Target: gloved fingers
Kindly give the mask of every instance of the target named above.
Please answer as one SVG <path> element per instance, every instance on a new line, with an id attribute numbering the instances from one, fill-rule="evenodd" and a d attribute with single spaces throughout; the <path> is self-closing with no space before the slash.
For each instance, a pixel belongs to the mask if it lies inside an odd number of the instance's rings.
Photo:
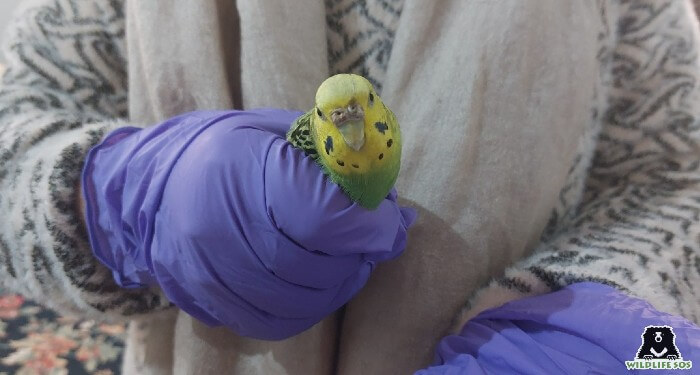
<path id="1" fill-rule="evenodd" d="M 418 214 L 416 210 L 410 207 L 404 206 L 400 207 L 400 208 L 402 216 L 403 222 L 404 227 L 408 228 L 412 226 L 418 216 Z"/>
<path id="2" fill-rule="evenodd" d="M 201 217 L 195 219 L 188 216 L 206 201 L 189 200 L 174 204 L 165 204 L 157 218 L 152 250 L 153 271 L 158 281 L 170 300 L 180 306 L 194 305 L 227 326 L 238 324 L 240 334 L 251 334 L 259 338 L 269 338 L 274 332 L 250 330 L 258 324 L 253 320 L 298 320 L 311 319 L 314 323 L 344 304 L 365 284 L 371 270 L 371 265 L 344 264 L 335 263 L 340 257 L 325 256 L 324 260 L 316 259 L 307 264 L 311 257 L 299 257 L 298 261 L 287 264 L 277 264 L 276 256 L 291 253 L 292 258 L 304 253 L 305 249 L 297 249 L 295 244 L 264 233 L 255 227 L 236 232 L 229 229 L 237 225 L 235 217 L 207 221 Z M 179 186 L 172 184 L 167 186 L 163 199 L 171 203 L 171 193 L 179 197 L 183 187 L 195 196 L 198 189 L 194 184 L 183 184 Z M 241 314 L 253 314 L 249 321 L 242 322 Z M 276 328 L 283 332 L 289 328 L 284 324 Z M 326 273 L 322 280 L 313 273 Z M 300 281 L 313 285 L 302 285 L 293 281 Z M 307 278 L 289 281 L 297 277 Z M 172 173 L 178 174 L 177 167 Z"/>
<path id="3" fill-rule="evenodd" d="M 303 114 L 303 112 L 289 110 L 270 108 L 265 108 L 252 111 L 239 112 L 238 116 L 232 117 L 228 120 L 224 120 L 233 127 L 240 128 L 252 128 L 268 132 L 282 138 L 286 138 L 286 134 L 290 128 L 295 119 Z"/>
<path id="4" fill-rule="evenodd" d="M 185 251 L 187 247 L 202 246 L 202 250 L 192 249 L 188 252 L 211 252 L 218 248 L 220 259 L 214 263 L 226 262 L 226 259 L 254 255 L 252 259 L 263 267 L 257 270 L 268 274 L 275 280 L 313 289 L 335 289 L 344 279 L 352 277 L 364 262 L 360 254 L 350 254 L 346 256 L 332 256 L 302 248 L 296 241 L 274 227 L 265 208 L 264 173 L 266 154 L 269 144 L 283 141 L 268 132 L 253 129 L 232 127 L 225 121 L 221 121 L 200 134 L 179 157 L 171 172 L 161 200 L 160 213 L 169 217 L 170 229 L 163 236 L 189 236 L 194 238 L 191 243 L 177 246 Z M 238 269 L 245 263 L 241 258 L 231 262 L 231 267 Z M 206 237 L 211 237 L 205 246 L 201 245 Z"/>
<path id="5" fill-rule="evenodd" d="M 265 185 L 266 207 L 275 226 L 283 233 L 310 251 L 316 251 L 331 255 L 339 255 L 396 252 L 393 246 L 398 230 L 405 230 L 402 213 L 396 202 L 389 199 L 384 200 L 376 210 L 368 210 L 351 201 L 344 192 L 323 173 L 317 163 L 301 151 L 292 147 L 288 142 L 272 142 L 267 158 L 265 170 Z"/>
<path id="6" fill-rule="evenodd" d="M 328 289 L 336 287 L 343 280 L 353 277 L 366 261 L 361 254 L 353 254 L 333 256 L 323 253 L 309 250 L 298 245 L 284 234 L 275 231 L 264 237 L 265 244 L 257 249 L 256 253 L 260 260 L 271 273 L 285 281 L 299 286 L 320 289 Z"/>
<path id="7" fill-rule="evenodd" d="M 401 225 L 396 232 L 391 249 L 391 251 L 377 252 L 370 252 L 364 254 L 364 259 L 369 262 L 376 263 L 387 261 L 393 259 L 397 257 L 402 253 L 406 246 L 408 237 L 407 232 L 407 228 Z"/>
<path id="8" fill-rule="evenodd" d="M 570 373 L 620 374 L 628 372 L 626 362 L 635 360 L 646 345 L 649 331 L 658 332 L 664 337 L 665 348 L 682 352 L 684 359 L 698 358 L 700 351 L 699 347 L 700 328 L 687 319 L 656 310 L 649 302 L 628 295 L 610 286 L 592 282 L 581 282 L 572 284 L 550 293 L 513 300 L 502 305 L 482 312 L 465 324 L 459 334 L 447 336 L 437 345 L 434 366 L 416 373 L 420 375 L 454 373 L 502 373 L 504 368 L 518 369 L 523 373 L 561 373 L 564 368 Z M 604 317 L 604 319 L 591 319 L 591 317 Z"/>
<path id="9" fill-rule="evenodd" d="M 417 217 L 417 212 L 412 208 L 405 206 L 400 206 L 401 213 L 403 218 L 402 221 L 405 227 L 410 227 Z M 392 188 L 386 198 L 387 199 L 393 202 L 397 202 L 398 197 L 398 193 L 396 188 Z"/>
<path id="10" fill-rule="evenodd" d="M 396 188 L 392 188 L 386 198 L 394 202 L 396 202 L 398 197 L 398 194 Z"/>

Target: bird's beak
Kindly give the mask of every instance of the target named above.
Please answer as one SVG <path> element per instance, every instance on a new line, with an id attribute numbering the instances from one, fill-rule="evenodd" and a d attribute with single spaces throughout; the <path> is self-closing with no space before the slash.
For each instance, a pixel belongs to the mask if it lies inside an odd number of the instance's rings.
<path id="1" fill-rule="evenodd" d="M 352 103 L 345 108 L 338 108 L 331 112 L 331 119 L 342 135 L 344 140 L 348 146 L 357 151 L 361 149 L 365 142 L 364 123 L 364 113 L 361 106 Z"/>
<path id="2" fill-rule="evenodd" d="M 364 127 L 364 120 L 363 119 L 359 120 L 355 120 L 346 122 L 340 126 L 338 128 L 342 135 L 344 140 L 348 146 L 357 151 L 361 149 L 364 144 L 365 140 Z"/>

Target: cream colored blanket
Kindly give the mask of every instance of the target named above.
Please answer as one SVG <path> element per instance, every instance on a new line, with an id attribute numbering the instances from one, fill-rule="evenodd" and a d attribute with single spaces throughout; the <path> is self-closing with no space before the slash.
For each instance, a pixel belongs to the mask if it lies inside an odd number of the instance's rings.
<path id="1" fill-rule="evenodd" d="M 700 322 L 700 219 L 700 133 L 700 71 L 697 24 L 690 0 L 582 1 L 538 0 L 441 1 L 405 0 L 303 0 L 119 1 L 27 0 L 4 45 L 9 64 L 0 89 L 0 213 L 0 279 L 5 287 L 65 311 L 92 317 L 132 317 L 123 373 L 156 374 L 407 374 L 430 363 L 437 341 L 477 312 L 515 298 L 547 292 L 578 281 L 596 281 L 648 300 L 657 308 Z M 279 107 L 306 109 L 311 105 L 316 87 L 329 74 L 346 70 L 369 76 L 400 120 L 405 139 L 403 166 L 397 188 L 404 203 L 417 209 L 421 216 L 410 232 L 409 246 L 399 259 L 378 267 L 365 289 L 344 310 L 297 337 L 276 343 L 241 338 L 224 329 L 211 329 L 172 308 L 163 312 L 167 302 L 158 290 L 124 290 L 116 287 L 108 270 L 93 258 L 80 223 L 77 188 L 84 155 L 106 131 L 125 124 L 145 126 L 192 109 Z"/>

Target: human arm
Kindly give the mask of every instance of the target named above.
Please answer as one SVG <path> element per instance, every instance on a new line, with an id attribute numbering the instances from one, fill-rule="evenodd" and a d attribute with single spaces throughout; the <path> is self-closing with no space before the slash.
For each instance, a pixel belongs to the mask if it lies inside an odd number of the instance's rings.
<path id="1" fill-rule="evenodd" d="M 120 2 L 99 1 L 92 4 L 61 1 L 32 1 L 19 5 L 23 8 L 5 35 L 5 51 L 7 66 L 0 93 L 0 208 L 5 215 L 0 221 L 0 245 L 3 257 L 0 272 L 4 287 L 67 313 L 96 317 L 135 315 L 162 308 L 168 305 L 157 289 L 125 290 L 115 284 L 108 270 L 92 256 L 78 208 L 80 202 L 78 184 L 83 160 L 89 149 L 98 142 L 104 133 L 124 124 L 126 113 L 126 85 L 124 33 L 124 21 Z"/>

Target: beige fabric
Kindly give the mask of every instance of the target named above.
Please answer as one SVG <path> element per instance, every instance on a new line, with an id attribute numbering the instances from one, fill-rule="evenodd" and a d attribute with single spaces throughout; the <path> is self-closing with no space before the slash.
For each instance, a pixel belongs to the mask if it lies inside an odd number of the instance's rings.
<path id="1" fill-rule="evenodd" d="M 382 96 L 397 114 L 404 131 L 405 157 L 398 188 L 406 202 L 420 211 L 420 219 L 410 233 L 410 246 L 401 258 L 379 267 L 365 290 L 350 304 L 342 326 L 339 363 L 341 374 L 406 374 L 429 363 L 434 344 L 439 340 L 471 291 L 532 247 L 545 225 L 589 119 L 595 81 L 596 16 L 593 2 L 562 2 L 557 0 L 457 1 L 430 2 L 407 0 L 404 8 Z M 299 108 L 310 107 L 315 88 L 328 74 L 323 3 L 319 1 L 270 1 L 238 0 L 234 9 L 231 0 L 154 2 L 128 1 L 128 24 L 130 107 L 132 121 L 148 124 L 191 109 L 273 106 Z M 210 329 L 180 312 L 171 344 L 160 342 L 161 350 L 175 353 L 174 374 L 268 373 L 323 374 L 332 373 L 335 324 L 333 317 L 290 341 L 267 343 L 240 338 L 222 329 Z M 131 361 L 144 343 L 130 339 L 126 362 Z M 167 355 L 152 357 L 152 366 L 167 368 Z M 163 338 L 171 335 L 163 323 Z"/>
<path id="2" fill-rule="evenodd" d="M 596 56 L 599 14 L 595 2 L 562 2 L 558 0 L 508 1 L 445 1 L 428 4 L 420 0 L 406 0 L 398 29 L 382 95 L 397 115 L 404 133 L 404 157 L 398 187 L 400 197 L 420 211 L 417 225 L 411 229 L 408 250 L 394 262 L 379 266 L 365 289 L 351 302 L 345 316 L 340 351 L 340 374 L 407 374 L 431 363 L 436 342 L 448 333 L 449 324 L 475 289 L 536 244 L 553 208 L 591 118 L 590 113 L 599 71 Z"/>
<path id="3" fill-rule="evenodd" d="M 174 309 L 158 313 L 129 322 L 127 333 L 122 371 L 125 374 L 156 375 L 168 375 L 173 373 L 173 326 L 180 311 Z"/>
<path id="4" fill-rule="evenodd" d="M 131 120 L 145 124 L 151 124 L 186 111 L 198 109 L 217 109 L 232 108 L 237 103 L 238 69 L 237 54 L 238 20 L 231 1 L 192 2 L 188 1 L 129 1 L 126 5 L 129 93 L 129 109 Z"/>
<path id="5" fill-rule="evenodd" d="M 175 351 L 174 374 L 332 374 L 337 325 L 334 318 L 327 319 L 313 328 L 289 339 L 275 342 L 256 340 L 239 337 L 224 328 L 211 329 L 184 313 L 179 313 L 175 333 Z"/>

